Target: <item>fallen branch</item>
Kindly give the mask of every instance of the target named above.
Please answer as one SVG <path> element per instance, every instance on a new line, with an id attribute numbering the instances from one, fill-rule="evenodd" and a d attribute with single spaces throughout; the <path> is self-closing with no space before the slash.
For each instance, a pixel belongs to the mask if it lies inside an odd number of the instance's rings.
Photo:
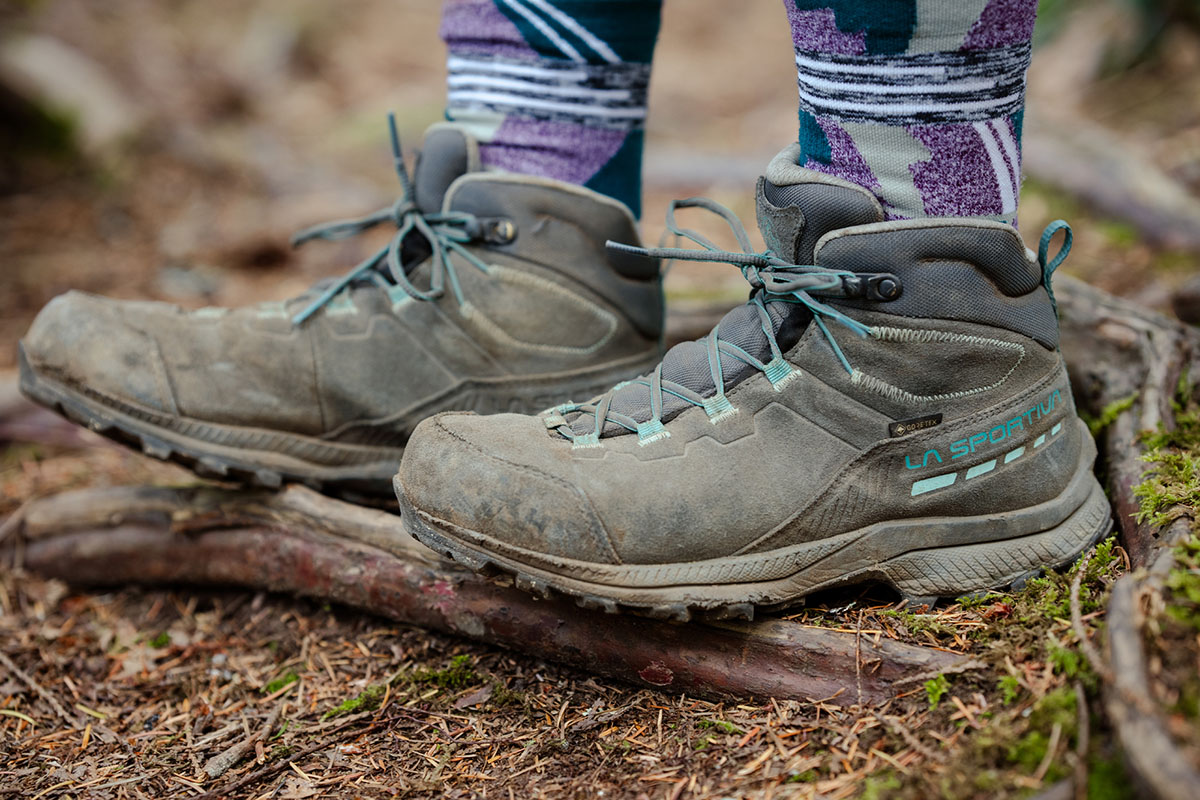
<path id="1" fill-rule="evenodd" d="M 773 618 L 755 622 L 712 621 L 687 625 L 581 609 L 569 602 L 540 600 L 505 582 L 482 577 L 444 561 L 406 534 L 395 515 L 334 500 L 295 485 L 277 493 L 196 486 L 184 488 L 133 487 L 76 491 L 36 501 L 27 509 L 20 527 L 27 569 L 81 584 L 118 585 L 133 583 L 229 585 L 295 593 L 339 602 L 408 623 L 499 645 L 637 684 L 707 696 L 765 696 L 801 700 L 836 696 L 842 705 L 857 702 L 856 658 L 873 667 L 861 670 L 862 703 L 886 700 L 907 677 L 955 669 L 962 656 L 885 639 L 878 641 Z"/>
<path id="2" fill-rule="evenodd" d="M 204 771 L 210 780 L 219 777 L 240 761 L 260 742 L 265 741 L 277 724 L 287 701 L 282 701 L 275 707 L 262 727 L 255 733 L 247 737 L 210 759 L 204 766 Z"/>

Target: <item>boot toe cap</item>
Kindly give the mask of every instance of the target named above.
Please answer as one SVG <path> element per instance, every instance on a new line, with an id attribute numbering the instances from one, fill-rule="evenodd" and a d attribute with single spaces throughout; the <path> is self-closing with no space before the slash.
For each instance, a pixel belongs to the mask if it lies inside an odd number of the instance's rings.
<path id="1" fill-rule="evenodd" d="M 561 450 L 570 446 L 551 439 L 539 417 L 510 414 L 487 416 L 451 412 L 425 420 L 416 429 L 407 445 L 397 484 L 415 510 L 430 517 L 457 538 L 519 559 L 525 554 L 612 564 L 619 560 L 587 495 L 569 480 L 565 465 L 571 460 Z"/>
<path id="2" fill-rule="evenodd" d="M 38 315 L 20 345 L 31 369 L 41 377 L 52 379 L 76 390 L 83 389 L 114 399 L 161 411 L 170 411 L 174 403 L 156 340 L 150 334 L 136 325 L 135 304 L 112 300 L 72 290 L 53 299 Z"/>

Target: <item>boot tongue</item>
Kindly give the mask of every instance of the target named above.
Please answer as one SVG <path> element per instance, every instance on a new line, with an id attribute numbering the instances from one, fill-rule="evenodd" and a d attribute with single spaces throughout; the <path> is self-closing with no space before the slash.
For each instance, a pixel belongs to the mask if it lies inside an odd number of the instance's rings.
<path id="1" fill-rule="evenodd" d="M 770 250 L 780 257 L 799 265 L 814 264 L 814 249 L 819 239 L 831 231 L 854 226 L 884 221 L 884 214 L 878 201 L 868 190 L 792 165 L 776 166 L 777 158 L 768 168 L 767 176 L 760 178 L 757 189 L 757 220 L 764 240 Z"/>
<path id="2" fill-rule="evenodd" d="M 441 211 L 444 198 L 447 190 L 454 180 L 467 173 L 481 171 L 477 141 L 463 130 L 449 125 L 438 124 L 428 130 L 414 169 L 413 182 L 414 201 L 422 213 L 431 214 Z"/>

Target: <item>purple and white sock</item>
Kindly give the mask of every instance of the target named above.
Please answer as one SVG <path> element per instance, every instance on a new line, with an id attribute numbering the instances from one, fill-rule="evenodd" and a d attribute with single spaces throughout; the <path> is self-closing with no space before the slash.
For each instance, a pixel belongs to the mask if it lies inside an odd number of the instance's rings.
<path id="1" fill-rule="evenodd" d="M 635 214 L 640 212 L 641 167 L 650 65 L 660 21 L 661 0 L 444 0 L 441 34 L 449 49 L 447 119 L 466 127 L 481 142 L 480 153 L 484 165 L 585 185 L 628 204 Z"/>
<path id="2" fill-rule="evenodd" d="M 1037 0 L 784 0 L 793 36 L 800 98 L 799 140 L 802 146 L 801 166 L 852 181 L 876 193 L 890 218 L 934 216 L 979 216 L 1015 223 L 1020 187 L 1020 141 L 1025 89 Z"/>

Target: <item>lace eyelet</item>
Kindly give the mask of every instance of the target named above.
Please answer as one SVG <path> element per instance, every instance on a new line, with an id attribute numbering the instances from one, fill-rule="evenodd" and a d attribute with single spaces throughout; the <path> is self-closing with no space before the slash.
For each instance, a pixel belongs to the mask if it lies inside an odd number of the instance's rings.
<path id="1" fill-rule="evenodd" d="M 514 223 L 506 217 L 485 221 L 483 237 L 485 241 L 491 244 L 502 245 L 511 244 L 517 238 L 517 229 Z"/>

